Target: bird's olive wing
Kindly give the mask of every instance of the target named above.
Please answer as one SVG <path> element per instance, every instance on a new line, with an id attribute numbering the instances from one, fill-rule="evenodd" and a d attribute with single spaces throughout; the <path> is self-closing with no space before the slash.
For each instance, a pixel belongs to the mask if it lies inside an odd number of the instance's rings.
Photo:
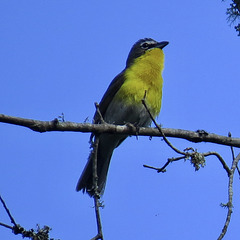
<path id="1" fill-rule="evenodd" d="M 125 70 L 124 70 L 116 76 L 112 81 L 109 86 L 101 100 L 99 104 L 99 109 L 102 116 L 104 118 L 105 113 L 108 107 L 115 95 L 118 91 L 124 82 L 125 80 L 125 75 L 124 77 Z M 95 113 L 94 118 L 94 123 L 99 123 L 99 117 L 97 113 Z"/>

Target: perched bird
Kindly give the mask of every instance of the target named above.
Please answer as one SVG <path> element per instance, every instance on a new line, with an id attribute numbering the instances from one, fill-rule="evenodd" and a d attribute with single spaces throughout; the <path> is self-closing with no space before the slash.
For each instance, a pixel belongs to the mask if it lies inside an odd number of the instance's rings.
<path id="1" fill-rule="evenodd" d="M 162 96 L 162 86 L 163 84 L 162 73 L 164 66 L 164 54 L 162 50 L 169 43 L 165 41 L 158 42 L 150 38 L 144 38 L 146 39 L 141 39 L 134 44 L 128 56 L 125 69 L 112 80 L 99 105 L 99 109 L 104 121 L 111 124 L 122 125 L 129 123 L 139 127 L 146 127 L 151 125 L 151 119 L 142 103 L 142 99 L 145 98 L 146 103 L 153 117 L 156 117 L 160 112 Z M 105 133 L 99 135 L 99 143 L 97 153 L 98 194 L 103 194 L 110 162 L 114 149 L 118 147 L 125 139 L 128 135 L 111 134 Z M 93 177 L 93 169 L 92 165 L 93 161 L 93 149 L 87 163 L 77 184 L 76 190 L 78 191 L 82 190 L 87 192 L 90 196 L 94 196 Z M 100 121 L 97 112 L 94 117 L 93 123 L 100 123 Z"/>

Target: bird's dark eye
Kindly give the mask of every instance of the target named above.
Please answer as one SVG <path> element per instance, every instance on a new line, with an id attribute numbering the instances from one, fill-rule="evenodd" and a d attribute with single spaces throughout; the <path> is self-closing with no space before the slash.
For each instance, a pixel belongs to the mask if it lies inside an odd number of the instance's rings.
<path id="1" fill-rule="evenodd" d="M 144 42 L 141 46 L 142 49 L 148 49 L 149 48 L 149 44 L 145 42 L 145 44 Z"/>

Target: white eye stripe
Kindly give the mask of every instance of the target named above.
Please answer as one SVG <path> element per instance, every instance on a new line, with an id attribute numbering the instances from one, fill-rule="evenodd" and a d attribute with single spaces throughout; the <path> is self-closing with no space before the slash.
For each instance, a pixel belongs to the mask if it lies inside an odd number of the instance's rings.
<path id="1" fill-rule="evenodd" d="M 141 48 L 146 49 L 148 49 L 155 46 L 157 42 L 153 41 L 146 41 L 141 44 Z"/>

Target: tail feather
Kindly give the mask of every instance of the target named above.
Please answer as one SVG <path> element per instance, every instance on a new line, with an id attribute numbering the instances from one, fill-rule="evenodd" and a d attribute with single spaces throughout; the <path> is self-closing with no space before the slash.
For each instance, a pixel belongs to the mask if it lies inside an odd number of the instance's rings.
<path id="1" fill-rule="evenodd" d="M 99 194 L 103 194 L 106 182 L 108 170 L 109 168 L 110 162 L 113 152 L 113 150 L 126 138 L 125 134 L 124 136 L 119 135 L 107 134 L 102 134 L 99 138 L 99 142 L 97 154 L 97 160 L 98 190 Z M 94 149 L 93 149 L 90 154 L 87 163 L 79 180 L 77 184 L 76 190 L 78 191 L 82 190 L 84 193 L 85 191 L 91 196 L 95 195 L 94 194 L 93 183 L 93 167 Z"/>

